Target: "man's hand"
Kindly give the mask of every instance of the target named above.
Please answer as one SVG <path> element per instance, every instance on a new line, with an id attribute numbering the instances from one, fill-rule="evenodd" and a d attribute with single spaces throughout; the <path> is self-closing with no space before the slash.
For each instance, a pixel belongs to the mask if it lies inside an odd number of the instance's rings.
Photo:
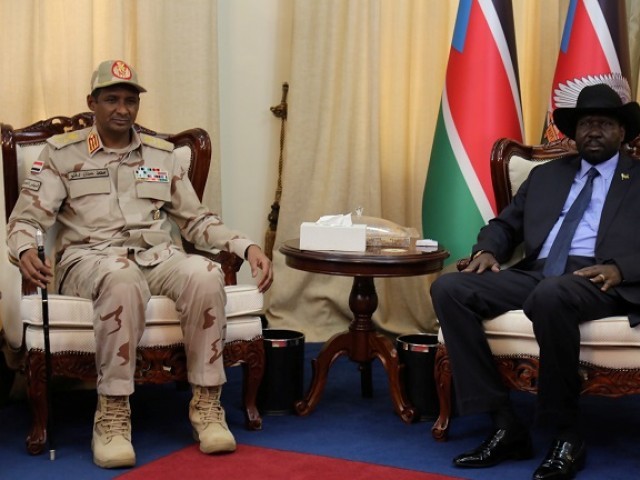
<path id="1" fill-rule="evenodd" d="M 20 255 L 20 263 L 19 265 L 22 276 L 36 286 L 42 288 L 46 288 L 47 284 L 51 281 L 53 274 L 50 260 L 46 257 L 44 264 L 40 259 L 36 248 L 32 248 L 25 251 Z"/>
<path id="2" fill-rule="evenodd" d="M 262 271 L 262 277 L 258 285 L 259 291 L 263 293 L 270 288 L 273 280 L 272 262 L 269 259 L 262 251 L 259 246 L 254 244 L 248 247 L 246 255 L 251 268 L 252 277 L 256 278 L 259 272 Z"/>
<path id="3" fill-rule="evenodd" d="M 622 281 L 622 276 L 618 267 L 614 264 L 599 264 L 580 269 L 572 273 L 589 279 L 592 283 L 601 285 L 600 290 L 605 292 L 610 288 L 619 285 Z"/>
<path id="4" fill-rule="evenodd" d="M 470 261 L 469 265 L 461 272 L 468 272 L 466 273 L 474 272 L 480 274 L 486 270 L 490 270 L 494 272 L 500 272 L 500 264 L 495 258 L 493 254 L 489 252 L 482 252 Z"/>

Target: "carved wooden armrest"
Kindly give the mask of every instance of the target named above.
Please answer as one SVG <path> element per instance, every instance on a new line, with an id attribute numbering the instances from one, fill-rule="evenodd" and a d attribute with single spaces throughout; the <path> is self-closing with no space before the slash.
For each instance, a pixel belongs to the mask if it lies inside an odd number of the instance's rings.
<path id="1" fill-rule="evenodd" d="M 215 253 L 198 249 L 193 245 L 188 242 L 184 241 L 185 252 L 201 255 L 220 264 L 224 273 L 226 285 L 235 285 L 237 282 L 237 273 L 241 267 L 244 260 L 233 253 L 225 251 L 220 251 Z"/>

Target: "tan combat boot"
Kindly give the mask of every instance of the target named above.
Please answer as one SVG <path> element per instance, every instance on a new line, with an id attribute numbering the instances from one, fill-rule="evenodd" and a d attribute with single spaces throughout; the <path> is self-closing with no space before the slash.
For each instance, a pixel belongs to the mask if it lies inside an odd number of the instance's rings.
<path id="1" fill-rule="evenodd" d="M 225 413 L 220 403 L 221 386 L 207 387 L 192 385 L 193 396 L 189 406 L 189 417 L 194 429 L 194 438 L 200 442 L 200 450 L 205 454 L 224 452 L 231 452 L 236 450 L 236 442 L 232 434 L 229 429 L 225 419 Z"/>
<path id="2" fill-rule="evenodd" d="M 95 464 L 103 468 L 133 467 L 136 461 L 135 454 L 131 441 L 131 414 L 128 396 L 114 396 L 98 395 L 98 402 L 94 420 L 94 425 L 92 441 L 92 447 Z"/>

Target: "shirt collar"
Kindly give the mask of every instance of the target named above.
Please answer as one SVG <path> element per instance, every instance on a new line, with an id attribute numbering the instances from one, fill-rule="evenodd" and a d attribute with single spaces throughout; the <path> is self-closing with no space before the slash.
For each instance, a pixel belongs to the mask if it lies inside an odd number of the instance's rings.
<path id="1" fill-rule="evenodd" d="M 93 126 L 90 131 L 86 141 L 88 153 L 91 158 L 94 155 L 99 151 L 105 149 L 99 134 L 95 126 Z M 139 148 L 141 144 L 140 136 L 136 130 L 132 128 L 132 141 L 126 151 L 132 151 Z"/>
<path id="2" fill-rule="evenodd" d="M 608 180 L 612 178 L 615 172 L 619 158 L 619 152 L 616 152 L 611 158 L 607 160 L 596 165 L 593 165 L 583 159 L 581 161 L 581 166 L 579 174 L 579 177 L 582 178 L 587 175 L 588 171 L 592 168 L 596 168 L 599 172 L 600 176 Z"/>

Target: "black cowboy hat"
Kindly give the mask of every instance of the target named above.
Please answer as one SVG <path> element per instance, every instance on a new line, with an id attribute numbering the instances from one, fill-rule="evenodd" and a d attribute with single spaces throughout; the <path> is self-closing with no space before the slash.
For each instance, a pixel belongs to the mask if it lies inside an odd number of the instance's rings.
<path id="1" fill-rule="evenodd" d="M 580 92 L 574 108 L 556 108 L 553 112 L 553 120 L 558 129 L 567 137 L 575 140 L 576 124 L 579 118 L 588 114 L 611 116 L 618 119 L 625 126 L 625 135 L 624 142 L 628 142 L 634 139 L 640 132 L 640 105 L 635 101 L 624 104 L 616 91 L 607 84 L 602 83 L 584 87 Z"/>

